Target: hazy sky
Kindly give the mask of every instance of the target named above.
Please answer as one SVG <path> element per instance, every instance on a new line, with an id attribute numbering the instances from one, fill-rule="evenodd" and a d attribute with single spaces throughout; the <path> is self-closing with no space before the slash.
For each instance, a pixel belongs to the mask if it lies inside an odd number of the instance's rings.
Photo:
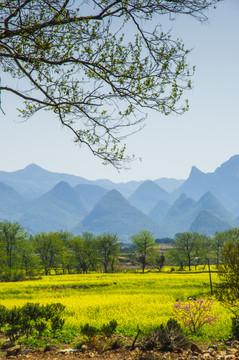
<path id="1" fill-rule="evenodd" d="M 159 113 L 153 112 L 148 112 L 147 126 L 140 132 L 128 138 L 127 143 L 129 152 L 143 159 L 131 164 L 130 169 L 119 173 L 110 165 L 104 167 L 99 159 L 93 157 L 90 152 L 73 144 L 73 136 L 59 125 L 57 120 L 47 112 L 39 113 L 26 122 L 20 124 L 15 109 L 21 104 L 17 98 L 2 93 L 2 106 L 6 114 L 5 116 L 0 113 L 0 170 L 11 171 L 23 168 L 29 164 L 34 163 L 50 171 L 71 173 L 90 179 L 107 178 L 116 182 L 134 180 L 155 179 L 163 177 L 172 177 L 180 179 L 187 178 L 193 165 L 205 172 L 211 172 L 232 156 L 239 153 L 239 20 L 239 0 L 225 0 L 208 14 L 210 22 L 202 24 L 193 19 L 186 17 L 178 17 L 173 22 L 163 18 L 163 30 L 173 27 L 175 36 L 183 39 L 186 49 L 194 48 L 189 58 L 190 64 L 196 66 L 196 73 L 193 78 L 194 89 L 186 94 L 190 101 L 190 111 L 182 116 L 175 116 L 166 117 Z"/>

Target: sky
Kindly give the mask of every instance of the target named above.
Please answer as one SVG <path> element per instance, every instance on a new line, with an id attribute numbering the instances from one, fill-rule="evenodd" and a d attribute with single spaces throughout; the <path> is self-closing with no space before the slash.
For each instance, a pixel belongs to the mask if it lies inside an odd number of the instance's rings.
<path id="1" fill-rule="evenodd" d="M 164 177 L 168 178 L 185 179 L 189 176 L 192 165 L 204 172 L 212 172 L 224 162 L 234 155 L 239 154 L 239 113 L 238 109 L 239 93 L 239 0 L 224 0 L 217 5 L 216 9 L 212 9 L 207 14 L 209 19 L 207 23 L 200 23 L 190 17 L 178 16 L 173 22 L 166 18 L 158 18 L 165 31 L 171 28 L 175 37 L 182 38 L 186 49 L 192 49 L 189 58 L 190 65 L 196 65 L 196 72 L 192 79 L 194 88 L 186 94 L 190 105 L 190 110 L 182 116 L 173 115 L 167 116 L 149 110 L 145 126 L 140 132 L 129 137 L 126 141 L 128 152 L 142 159 L 132 162 L 128 169 L 119 171 L 110 165 L 104 165 L 86 149 L 80 147 L 74 143 L 72 134 L 67 130 L 61 127 L 56 118 L 47 112 L 37 114 L 27 121 L 22 122 L 19 118 L 16 109 L 21 103 L 18 98 L 2 93 L 2 107 L 6 115 L 0 114 L 0 170 L 7 171 L 13 171 L 21 169 L 32 163 L 36 164 L 50 171 L 77 175 L 91 180 L 104 178 L 117 182 L 126 182 L 132 180 L 158 179 Z"/>

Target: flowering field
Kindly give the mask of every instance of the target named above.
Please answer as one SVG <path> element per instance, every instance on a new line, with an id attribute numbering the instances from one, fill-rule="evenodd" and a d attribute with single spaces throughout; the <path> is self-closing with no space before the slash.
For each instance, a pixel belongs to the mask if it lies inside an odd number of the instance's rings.
<path id="1" fill-rule="evenodd" d="M 169 273 L 165 272 L 157 273 L 143 273 L 98 274 L 68 275 L 50 276 L 37 280 L 13 283 L 0 283 L 0 304 L 4 305 L 9 308 L 15 306 L 21 306 L 28 302 L 37 302 L 44 304 L 55 302 L 59 302 L 66 305 L 66 325 L 73 328 L 78 329 L 86 323 L 98 327 L 114 319 L 118 324 L 118 333 L 134 336 L 137 331 L 138 327 L 145 333 L 152 328 L 166 322 L 173 315 L 173 305 L 177 299 L 184 301 L 190 297 L 207 296 L 210 292 L 208 273 L 204 272 L 180 273 Z M 213 326 L 205 325 L 205 336 L 217 339 L 223 338 L 229 335 L 230 323 L 230 314 L 214 301 L 211 314 L 220 318 Z M 213 281 L 217 281 L 217 275 L 213 272 Z"/>

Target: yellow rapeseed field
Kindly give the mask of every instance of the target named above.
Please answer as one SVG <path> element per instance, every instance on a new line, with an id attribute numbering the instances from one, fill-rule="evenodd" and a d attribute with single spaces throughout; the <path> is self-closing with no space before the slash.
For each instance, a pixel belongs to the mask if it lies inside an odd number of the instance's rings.
<path id="1" fill-rule="evenodd" d="M 66 326 L 78 329 L 86 323 L 98 327 L 114 319 L 118 322 L 118 332 L 127 335 L 134 335 L 139 327 L 145 333 L 154 327 L 166 322 L 172 315 L 174 302 L 178 299 L 184 300 L 194 296 L 209 296 L 210 292 L 208 272 L 171 272 L 165 272 L 131 273 L 102 274 L 96 273 L 92 274 L 45 276 L 41 279 L 14 283 L 0 283 L 0 304 L 10 308 L 14 306 L 21 306 L 27 302 L 37 302 L 43 304 L 58 302 L 66 305 Z M 213 313 L 219 316 L 217 323 L 212 326 L 206 325 L 205 330 L 205 336 L 219 339 L 228 336 L 230 329 L 230 313 L 216 302 L 213 308 Z M 217 274 L 212 273 L 213 282 L 217 281 Z"/>

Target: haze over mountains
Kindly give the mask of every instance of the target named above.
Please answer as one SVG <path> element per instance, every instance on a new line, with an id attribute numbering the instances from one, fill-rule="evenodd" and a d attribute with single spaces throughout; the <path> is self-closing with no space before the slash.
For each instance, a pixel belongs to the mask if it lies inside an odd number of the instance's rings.
<path id="1" fill-rule="evenodd" d="M 209 234 L 239 225 L 239 155 L 235 155 L 212 173 L 203 173 L 195 167 L 192 168 L 189 178 L 185 180 L 169 179 L 164 178 L 153 181 L 134 181 L 117 184 L 105 179 L 92 181 L 73 175 L 56 173 L 45 170 L 34 164 L 29 165 L 24 169 L 13 172 L 0 171 L 0 220 L 7 219 L 13 221 L 17 221 L 33 234 L 37 232 L 64 230 L 79 233 L 86 231 L 98 234 L 105 232 L 117 233 L 122 241 L 128 242 L 131 235 L 141 230 L 148 230 L 153 232 L 156 237 L 173 237 L 175 233 L 185 231 L 197 231 Z"/>

